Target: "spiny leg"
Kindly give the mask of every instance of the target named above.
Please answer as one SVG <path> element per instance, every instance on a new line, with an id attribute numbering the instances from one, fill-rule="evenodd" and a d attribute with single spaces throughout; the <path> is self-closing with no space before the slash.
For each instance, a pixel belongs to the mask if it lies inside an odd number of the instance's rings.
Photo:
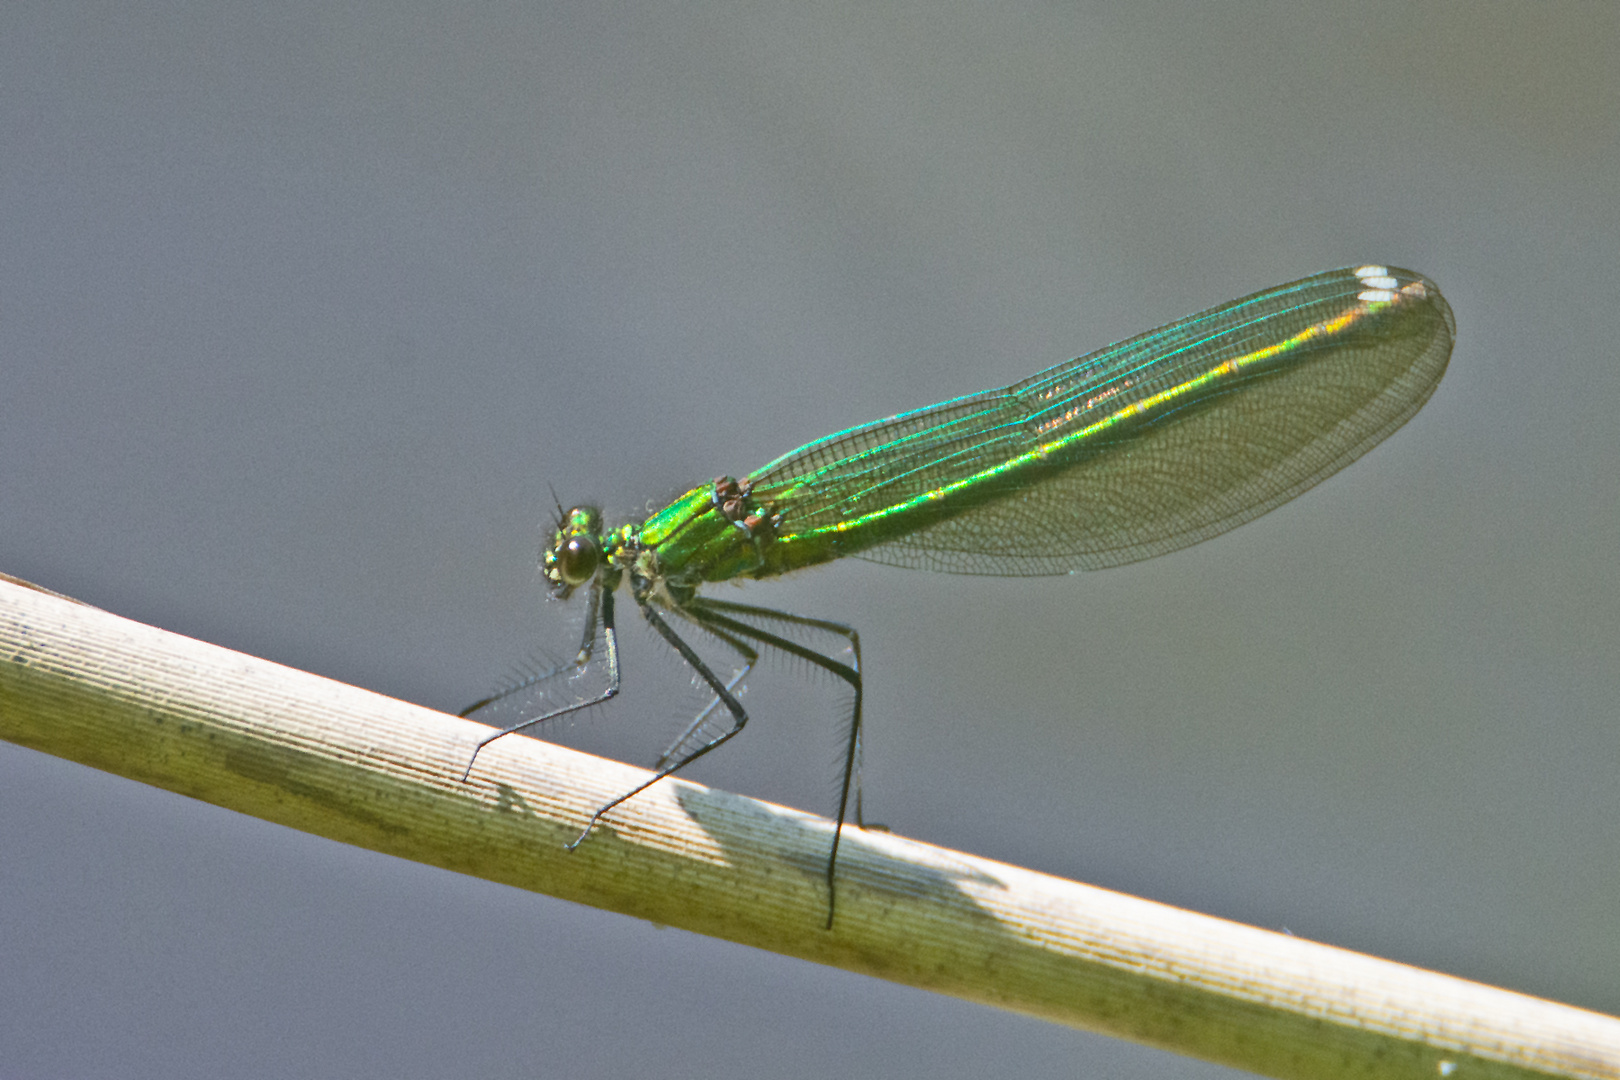
<path id="1" fill-rule="evenodd" d="M 712 713 L 723 704 L 718 694 L 702 709 L 692 721 L 668 746 L 660 755 L 654 766 L 655 770 L 663 768 L 671 762 L 682 759 L 689 743 L 704 739 L 701 734 L 704 724 Z M 690 620 L 697 626 L 718 639 L 737 653 L 742 662 L 740 670 L 727 681 L 725 687 L 735 698 L 738 693 L 738 689 L 757 663 L 759 656 L 758 652 L 741 639 L 717 628 L 707 626 L 696 620 Z M 685 614 L 682 609 L 676 608 L 676 614 Z"/>
<path id="2" fill-rule="evenodd" d="M 621 673 L 614 615 L 614 592 L 598 587 L 592 590 L 585 634 L 579 651 L 571 665 L 561 665 L 544 674 L 523 680 L 518 684 L 480 701 L 459 714 L 465 716 L 492 703 L 534 686 L 556 675 L 567 667 L 582 668 L 592 657 L 595 645 L 597 612 L 599 606 L 608 671 L 608 686 L 596 697 L 566 705 L 507 727 L 488 736 L 477 743 L 461 780 L 466 783 L 479 752 L 488 744 L 500 738 L 573 712 L 605 702 L 620 693 Z"/>
<path id="3" fill-rule="evenodd" d="M 859 778 L 862 695 L 859 634 L 847 625 L 744 604 L 695 597 L 677 611 L 736 650 L 746 659 L 743 672 L 724 683 L 644 599 L 636 598 L 644 617 L 714 692 L 715 703 L 706 708 L 663 757 L 655 776 L 599 808 L 568 849 L 572 850 L 587 837 L 604 814 L 738 735 L 746 724 L 748 715 L 733 692 L 759 656 L 745 641 L 753 640 L 804 660 L 846 682 L 854 692 L 839 809 L 826 874 L 829 893 L 827 928 L 832 927 L 835 911 L 835 869 L 842 827 L 854 787 L 856 824 L 863 827 Z M 475 752 L 501 736 L 598 703 L 618 694 L 619 670 L 612 592 L 601 590 L 603 634 L 609 661 L 610 685 L 600 697 L 561 708 L 492 735 L 480 743 Z M 735 619 L 734 615 L 801 626 L 845 637 L 855 663 L 844 664 L 785 637 Z M 716 704 L 724 704 L 733 717 L 734 726 L 691 752 L 669 761 L 681 744 L 705 720 Z M 594 640 L 589 628 L 575 666 L 588 661 Z M 542 680 L 547 674 L 478 703 L 475 709 Z"/>
<path id="4" fill-rule="evenodd" d="M 592 587 L 588 595 L 582 640 L 573 660 L 566 663 L 556 665 L 540 673 L 527 676 L 477 701 L 456 714 L 464 719 L 485 708 L 526 691 L 553 678 L 566 669 L 571 668 L 578 672 L 588 664 L 594 654 L 601 587 L 597 585 Z"/>
<path id="5" fill-rule="evenodd" d="M 648 780 L 599 808 L 592 816 L 582 832 L 567 848 L 572 850 L 588 836 L 597 822 L 605 813 L 718 747 L 742 731 L 748 719 L 746 711 L 725 684 L 714 674 L 697 654 L 668 624 L 641 595 L 636 595 L 637 602 L 645 619 L 707 684 L 732 715 L 734 722 L 733 727 L 701 747 L 659 770 Z"/>
<path id="6" fill-rule="evenodd" d="M 848 809 L 852 785 L 855 793 L 855 820 L 858 827 L 863 827 L 859 781 L 863 690 L 860 668 L 859 633 L 848 625 L 765 608 L 706 598 L 693 598 L 681 612 L 716 634 L 724 630 L 803 659 L 842 680 L 852 688 L 854 695 L 838 811 L 826 874 L 829 898 L 827 928 L 831 928 L 835 912 L 835 870 L 843 823 Z M 731 617 L 737 615 L 807 627 L 842 636 L 850 643 L 854 665 L 845 664 L 781 636 Z"/>

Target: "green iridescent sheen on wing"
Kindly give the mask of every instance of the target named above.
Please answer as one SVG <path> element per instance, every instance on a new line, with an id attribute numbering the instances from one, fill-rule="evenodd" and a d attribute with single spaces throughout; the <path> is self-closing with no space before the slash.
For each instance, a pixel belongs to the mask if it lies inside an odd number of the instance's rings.
<path id="1" fill-rule="evenodd" d="M 1451 311 L 1432 282 L 1408 270 L 1364 266 L 1323 274 L 1241 299 L 1050 369 L 1013 386 L 957 399 L 829 436 L 778 459 L 749 477 L 755 500 L 782 516 L 776 539 L 750 577 L 777 573 L 844 555 L 955 572 L 1013 575 L 1061 573 L 1131 562 L 1195 543 L 1261 515 L 1340 469 L 1398 428 L 1426 401 L 1445 369 L 1455 331 Z"/>
<path id="2" fill-rule="evenodd" d="M 738 698 L 744 677 L 767 650 L 797 659 L 839 680 L 852 692 L 840 800 L 826 870 L 830 930 L 838 846 L 848 809 L 858 825 L 863 683 L 859 635 L 850 626 L 697 595 L 704 582 L 767 577 L 847 555 L 964 573 L 1049 574 L 1129 562 L 1197 542 L 1261 515 L 1346 465 L 1399 427 L 1426 401 L 1445 370 L 1456 326 L 1434 283 L 1408 271 L 1367 266 L 1323 274 L 1241 299 L 1037 374 L 1019 383 L 853 428 L 801 447 L 748 477 L 721 476 L 687 492 L 648 519 L 603 532 L 602 514 L 592 505 L 562 511 L 541 563 L 556 598 L 587 589 L 586 630 L 573 661 L 524 678 L 462 714 L 536 695 L 545 706 L 478 744 L 601 704 L 619 693 L 621 678 L 614 594 L 625 579 L 645 621 L 681 658 L 713 698 L 663 755 L 654 778 L 598 809 L 573 847 L 615 806 L 742 732 L 749 716 Z M 595 697 L 548 702 L 550 680 L 584 672 L 599 655 L 607 668 L 606 684 Z M 672 615 L 701 630 L 729 655 L 732 670 L 718 672 L 672 627 Z M 841 643 L 838 654 L 825 654 L 798 639 L 822 635 Z"/>

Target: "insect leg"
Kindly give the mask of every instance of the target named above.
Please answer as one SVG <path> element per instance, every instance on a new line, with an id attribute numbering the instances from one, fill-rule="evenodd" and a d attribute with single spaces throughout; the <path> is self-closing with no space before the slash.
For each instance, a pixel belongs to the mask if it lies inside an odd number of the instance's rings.
<path id="1" fill-rule="evenodd" d="M 563 706 L 533 718 L 524 720 L 491 734 L 477 743 L 464 771 L 462 782 L 467 780 L 479 752 L 488 744 L 502 737 L 611 699 L 619 693 L 621 672 L 614 614 L 614 592 L 598 587 L 591 594 L 592 610 L 588 612 L 587 626 L 580 650 L 571 666 L 577 669 L 589 661 L 594 651 L 596 614 L 599 606 L 608 671 L 608 685 L 600 694 L 593 698 Z M 563 670 L 559 667 L 541 675 L 522 680 L 518 685 L 486 698 L 459 714 L 465 716 L 494 702 L 531 687 Z"/>
<path id="2" fill-rule="evenodd" d="M 826 879 L 829 893 L 827 928 L 831 928 L 835 911 L 835 870 L 842 829 L 853 789 L 856 826 L 863 827 L 860 784 L 863 685 L 860 670 L 859 634 L 849 625 L 754 606 L 704 598 L 694 598 L 682 609 L 683 613 L 715 633 L 725 630 L 802 659 L 824 670 L 848 684 L 854 692 L 846 747 L 843 778 L 833 840 L 827 864 Z M 741 621 L 733 615 L 811 628 L 841 636 L 849 642 L 854 664 L 845 664 L 789 639 Z"/>

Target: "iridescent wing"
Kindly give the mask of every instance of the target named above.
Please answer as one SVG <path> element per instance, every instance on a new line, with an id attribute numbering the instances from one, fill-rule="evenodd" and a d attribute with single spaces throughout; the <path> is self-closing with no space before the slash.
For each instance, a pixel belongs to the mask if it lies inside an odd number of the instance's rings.
<path id="1" fill-rule="evenodd" d="M 1041 575 L 1124 564 L 1188 546 L 1258 517 L 1347 465 L 1397 429 L 1424 404 L 1444 373 L 1456 328 L 1452 313 L 1434 283 L 1409 270 L 1366 266 L 1325 273 L 1255 294 L 1046 370 L 1013 386 L 964 397 L 828 436 L 774 461 L 751 476 L 755 498 L 782 514 L 782 533 L 833 536 L 843 552 L 886 563 L 974 574 Z"/>

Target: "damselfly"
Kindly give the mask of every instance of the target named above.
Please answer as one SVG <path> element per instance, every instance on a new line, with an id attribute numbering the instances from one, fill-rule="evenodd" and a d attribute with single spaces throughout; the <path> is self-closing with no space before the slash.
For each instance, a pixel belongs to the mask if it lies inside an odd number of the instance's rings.
<path id="1" fill-rule="evenodd" d="M 587 591 L 585 636 L 573 661 L 510 686 L 464 711 L 468 715 L 583 669 L 602 648 L 608 671 L 601 693 L 524 718 L 481 741 L 472 756 L 495 739 L 615 697 L 622 682 L 613 598 L 624 579 L 643 617 L 714 695 L 711 703 L 661 757 L 653 778 L 595 811 L 576 845 L 608 810 L 735 737 L 748 721 L 737 691 L 762 648 L 777 649 L 827 671 L 854 691 L 838 814 L 826 870 L 830 927 L 837 852 L 853 789 L 858 826 L 862 691 L 859 638 L 849 626 L 698 595 L 705 583 L 774 576 L 846 556 L 955 573 L 1014 576 L 1062 574 L 1125 564 L 1195 544 L 1264 514 L 1344 467 L 1396 430 L 1427 401 L 1445 370 L 1456 329 L 1451 311 L 1432 281 L 1405 269 L 1365 265 L 1321 274 L 1248 296 L 1041 372 L 1012 386 L 947 401 L 818 439 L 740 478 L 722 476 L 694 488 L 641 522 L 608 526 L 592 505 L 562 511 L 541 565 L 555 597 Z M 736 654 L 739 673 L 725 680 L 674 629 L 675 620 L 700 628 Z M 807 631 L 844 637 L 848 660 L 823 654 L 793 638 Z"/>

